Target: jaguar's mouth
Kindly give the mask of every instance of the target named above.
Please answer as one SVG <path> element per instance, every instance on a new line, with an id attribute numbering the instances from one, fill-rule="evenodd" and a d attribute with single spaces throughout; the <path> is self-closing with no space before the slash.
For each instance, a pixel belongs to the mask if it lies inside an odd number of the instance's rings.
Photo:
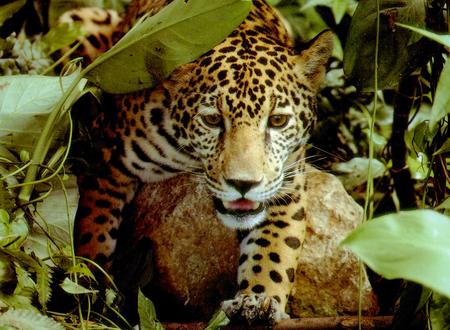
<path id="1" fill-rule="evenodd" d="M 224 214 L 230 214 L 238 217 L 241 216 L 247 216 L 245 215 L 260 213 L 263 209 L 263 203 L 257 202 L 242 198 L 234 201 L 223 201 L 217 198 L 214 198 L 214 204 L 217 211 Z"/>
<path id="2" fill-rule="evenodd" d="M 236 229 L 249 229 L 260 223 L 265 216 L 265 208 L 263 203 L 249 200 L 243 198 L 232 201 L 223 201 L 217 198 L 213 198 L 214 205 L 218 213 L 219 217 L 226 226 Z"/>

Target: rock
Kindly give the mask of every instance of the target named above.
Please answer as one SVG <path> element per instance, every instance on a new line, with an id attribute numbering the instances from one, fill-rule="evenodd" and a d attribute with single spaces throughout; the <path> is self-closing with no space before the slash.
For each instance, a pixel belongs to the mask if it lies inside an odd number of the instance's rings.
<path id="1" fill-rule="evenodd" d="M 301 317 L 351 315 L 356 314 L 358 309 L 359 281 L 358 260 L 353 254 L 340 248 L 339 243 L 362 222 L 363 210 L 345 191 L 342 184 L 335 176 L 308 167 L 308 207 L 306 211 L 306 217 L 308 222 L 307 235 L 299 262 L 295 284 L 295 291 L 292 295 L 290 304 L 291 314 Z M 377 300 L 364 271 L 362 285 L 363 301 L 362 312 L 367 315 L 375 315 L 378 310 Z"/>
<path id="2" fill-rule="evenodd" d="M 153 241 L 154 280 L 151 286 L 151 296 L 157 308 L 159 317 L 164 316 L 165 310 L 170 310 L 169 317 L 173 320 L 173 311 L 177 310 L 181 320 L 188 315 L 194 319 L 205 319 L 212 315 L 225 298 L 231 298 L 237 290 L 236 273 L 239 256 L 239 245 L 235 232 L 223 226 L 216 217 L 206 186 L 197 183 L 188 176 L 179 176 L 161 183 L 145 185 L 134 201 L 137 211 L 135 229 L 142 236 L 148 237 Z"/>
<path id="3" fill-rule="evenodd" d="M 235 232 L 224 227 L 216 218 L 208 191 L 204 185 L 187 176 L 179 176 L 161 183 L 145 185 L 136 198 L 134 204 L 136 211 L 134 225 L 138 234 L 137 240 L 146 237 L 151 239 L 153 243 L 154 273 L 150 294 L 158 310 L 158 316 L 164 318 L 164 312 L 170 311 L 166 317 L 173 318 L 175 312 L 182 319 L 188 316 L 192 319 L 208 319 L 219 306 L 220 301 L 233 296 L 236 291 L 235 279 L 238 262 L 239 246 Z M 295 288 L 290 305 L 290 316 L 322 316 L 353 315 L 357 313 L 358 305 L 358 261 L 354 256 L 339 247 L 340 241 L 362 221 L 362 210 L 345 191 L 339 180 L 332 175 L 308 168 L 309 205 L 307 210 L 308 232 L 297 272 Z M 378 310 L 376 298 L 364 273 L 363 286 L 363 314 L 374 315 Z"/>

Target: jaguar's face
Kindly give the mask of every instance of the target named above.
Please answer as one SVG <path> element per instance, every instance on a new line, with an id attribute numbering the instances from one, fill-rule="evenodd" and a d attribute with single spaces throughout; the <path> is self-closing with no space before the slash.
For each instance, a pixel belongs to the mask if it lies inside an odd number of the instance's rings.
<path id="1" fill-rule="evenodd" d="M 191 65 L 184 72 L 183 83 L 178 82 L 180 94 L 177 109 L 183 109 L 185 122 L 180 128 L 181 136 L 185 135 L 185 144 L 189 146 L 202 163 L 202 171 L 208 186 L 213 195 L 214 203 L 220 219 L 229 227 L 248 230 L 263 221 L 267 204 L 274 198 L 282 198 L 287 191 L 286 183 L 292 171 L 297 169 L 292 163 L 296 153 L 305 143 L 314 120 L 315 94 L 318 88 L 318 81 L 323 77 L 324 65 L 329 56 L 319 56 L 320 62 L 307 60 L 309 56 L 315 55 L 324 41 L 319 39 L 318 45 L 312 47 L 314 54 L 306 52 L 299 55 L 288 49 L 278 47 L 277 51 L 268 51 L 255 52 L 256 56 L 244 56 L 239 59 L 233 55 L 224 58 L 220 49 L 198 60 L 195 65 Z M 179 114 L 178 118 L 183 122 L 183 115 Z"/>
<path id="2" fill-rule="evenodd" d="M 280 193 L 286 176 L 287 160 L 294 150 L 305 142 L 312 115 L 311 110 L 295 106 L 294 100 L 284 94 L 278 93 L 272 88 L 266 88 L 265 93 L 258 96 L 253 102 L 249 99 L 244 101 L 223 90 L 213 97 L 209 97 L 208 102 L 200 105 L 194 119 L 190 136 L 192 145 L 202 162 L 207 184 L 214 196 L 215 205 L 220 217 L 227 226 L 241 229 L 253 227 L 264 219 L 266 202 Z M 305 122 L 301 121 L 299 111 L 304 112 Z"/>

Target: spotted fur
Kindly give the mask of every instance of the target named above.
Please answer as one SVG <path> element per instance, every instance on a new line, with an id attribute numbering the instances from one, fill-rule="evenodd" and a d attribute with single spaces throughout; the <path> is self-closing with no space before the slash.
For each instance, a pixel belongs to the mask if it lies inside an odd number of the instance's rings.
<path id="1" fill-rule="evenodd" d="M 117 114 L 107 120 L 99 120 L 97 127 L 104 129 L 106 138 L 103 159 L 95 176 L 80 177 L 80 201 L 76 219 L 76 231 L 77 253 L 105 265 L 112 261 L 122 218 L 122 210 L 132 199 L 139 182 L 160 181 L 182 172 L 195 172 L 203 177 L 213 196 L 218 216 L 228 226 L 241 231 L 241 251 L 238 274 L 239 291 L 234 299 L 224 302 L 222 307 L 230 317 L 251 322 L 260 320 L 274 323 L 286 317 L 285 308 L 294 280 L 299 255 L 305 234 L 305 209 L 307 205 L 307 190 L 304 174 L 304 160 L 305 144 L 315 119 L 316 97 L 332 47 L 331 32 L 322 33 L 302 51 L 295 49 L 286 30 L 276 12 L 262 0 L 254 0 L 251 12 L 245 21 L 220 44 L 193 62 L 179 67 L 169 78 L 154 89 L 123 95 L 117 98 Z M 137 18 L 147 12 L 156 13 L 167 1 L 134 1 L 125 18 L 111 29 L 111 38 L 115 39 L 128 29 Z M 103 45 L 91 44 L 95 49 L 102 50 Z M 87 53 L 90 59 L 96 58 L 94 53 Z M 76 13 L 67 14 L 73 18 Z"/>

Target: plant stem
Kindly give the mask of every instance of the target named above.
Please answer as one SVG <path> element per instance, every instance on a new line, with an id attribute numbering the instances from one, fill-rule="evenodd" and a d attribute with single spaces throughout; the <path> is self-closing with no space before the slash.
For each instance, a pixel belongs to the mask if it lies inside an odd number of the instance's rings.
<path id="1" fill-rule="evenodd" d="M 78 75 L 56 105 L 54 109 L 50 114 L 46 122 L 42 132 L 36 144 L 34 151 L 30 160 L 31 164 L 28 168 L 23 183 L 27 183 L 21 189 L 19 193 L 18 198 L 20 204 L 25 203 L 29 201 L 34 187 L 34 183 L 41 165 L 44 161 L 54 136 L 55 131 L 55 127 L 59 122 L 64 111 L 69 108 L 70 104 L 66 104 L 69 98 L 80 82 L 83 77 L 83 72 Z"/>
<path id="2" fill-rule="evenodd" d="M 380 0 L 376 0 L 376 34 L 375 43 L 374 66 L 374 96 L 373 107 L 371 115 L 369 134 L 369 146 L 367 182 L 365 197 L 363 222 L 371 219 L 373 215 L 373 202 L 374 186 L 372 168 L 372 163 L 374 155 L 373 135 L 374 131 L 378 101 L 377 90 L 378 92 L 378 58 L 379 48 L 380 26 Z M 362 330 L 362 310 L 363 294 L 362 290 L 364 273 L 363 268 L 363 264 L 361 260 L 359 260 L 358 265 L 359 270 L 358 283 L 359 292 L 358 299 L 358 329 Z"/>

